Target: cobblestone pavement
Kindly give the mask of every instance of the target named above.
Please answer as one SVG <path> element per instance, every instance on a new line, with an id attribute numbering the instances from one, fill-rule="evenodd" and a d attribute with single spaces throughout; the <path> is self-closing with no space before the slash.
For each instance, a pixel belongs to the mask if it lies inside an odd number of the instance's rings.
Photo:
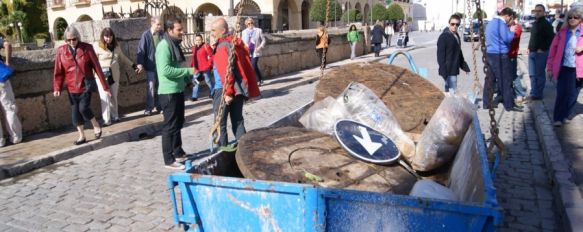
<path id="1" fill-rule="evenodd" d="M 0 181 L 0 231 L 155 231 L 181 231 L 172 224 L 171 206 L 166 184 L 166 176 L 171 172 L 163 168 L 159 136 L 151 139 L 125 143 L 100 149 L 35 171 L 15 178 Z M 496 113 L 499 118 L 501 135 L 509 151 L 508 159 L 503 161 L 498 170 L 495 181 L 498 200 L 504 211 L 504 221 L 500 228 L 503 231 L 550 231 L 559 230 L 547 173 L 534 129 L 532 117 L 528 109 L 523 113 Z M 315 84 L 313 83 L 286 89 L 265 91 L 266 98 L 245 106 L 246 126 L 248 130 L 265 126 L 306 103 L 312 98 Z M 211 118 L 207 116 L 188 122 L 183 131 L 184 148 L 188 152 L 194 153 L 208 148 L 208 131 L 210 127 Z M 419 66 L 428 68 L 430 73 L 436 73 L 437 67 L 431 59 L 424 59 L 425 56 L 434 57 L 435 51 L 434 46 L 412 52 Z M 483 131 L 488 138 L 487 111 L 479 110 Z M 443 81 L 440 77 L 430 76 L 429 80 L 441 87 Z M 466 78 L 459 82 L 465 89 L 471 86 Z M 464 42 L 464 53 L 469 55 L 468 44 Z M 277 78 L 278 82 L 287 80 Z"/>

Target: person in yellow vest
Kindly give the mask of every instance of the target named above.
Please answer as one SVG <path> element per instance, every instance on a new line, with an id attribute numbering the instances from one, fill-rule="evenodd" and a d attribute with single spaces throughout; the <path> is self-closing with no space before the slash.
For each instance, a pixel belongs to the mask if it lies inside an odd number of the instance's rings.
<path id="1" fill-rule="evenodd" d="M 324 26 L 320 26 L 317 34 L 316 43 L 316 52 L 321 62 L 324 58 L 323 65 L 324 69 L 326 65 L 326 60 L 324 56 L 324 49 L 327 49 L 329 45 L 330 41 L 330 39 L 327 32 L 326 33 L 325 28 Z"/>

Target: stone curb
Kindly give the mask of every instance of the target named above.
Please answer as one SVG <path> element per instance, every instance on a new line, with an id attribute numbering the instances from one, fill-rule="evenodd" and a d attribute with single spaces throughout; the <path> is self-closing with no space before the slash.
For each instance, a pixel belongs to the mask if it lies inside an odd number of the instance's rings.
<path id="1" fill-rule="evenodd" d="M 7 167 L 0 168 L 0 180 L 13 177 L 65 160 L 70 159 L 88 152 L 98 150 L 107 147 L 127 142 L 140 140 L 144 135 L 149 136 L 154 136 L 159 135 L 162 128 L 162 121 L 152 123 L 135 127 L 128 130 L 120 131 L 111 134 L 105 135 L 99 140 L 92 141 L 82 145 L 69 147 L 48 153 L 31 160 L 26 160 L 21 163 Z M 187 123 L 191 118 L 195 118 L 213 113 L 211 104 L 204 104 L 196 107 L 194 110 L 186 111 L 185 116 Z M 272 89 L 292 88 L 315 81 L 319 78 L 307 76 L 308 79 L 291 84 Z"/>
<path id="2" fill-rule="evenodd" d="M 535 120 L 535 126 L 537 133 L 544 155 L 546 168 L 552 172 L 548 173 L 553 185 L 554 200 L 557 205 L 563 226 L 565 231 L 583 231 L 583 223 L 580 218 L 583 218 L 583 199 L 578 189 L 573 180 L 574 180 L 570 162 L 562 150 L 562 147 L 553 128 L 553 126 L 543 102 L 539 101 L 533 101 L 529 105 Z"/>

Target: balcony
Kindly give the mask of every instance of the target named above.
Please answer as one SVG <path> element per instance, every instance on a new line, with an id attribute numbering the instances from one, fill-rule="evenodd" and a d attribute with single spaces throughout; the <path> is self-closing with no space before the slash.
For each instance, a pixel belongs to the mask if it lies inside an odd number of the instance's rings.
<path id="1" fill-rule="evenodd" d="M 91 4 L 91 0 L 72 0 L 72 5 L 77 6 L 89 6 Z"/>
<path id="2" fill-rule="evenodd" d="M 63 8 L 65 7 L 65 3 L 64 0 L 51 0 L 47 1 L 47 6 L 48 4 L 50 8 L 54 9 Z"/>

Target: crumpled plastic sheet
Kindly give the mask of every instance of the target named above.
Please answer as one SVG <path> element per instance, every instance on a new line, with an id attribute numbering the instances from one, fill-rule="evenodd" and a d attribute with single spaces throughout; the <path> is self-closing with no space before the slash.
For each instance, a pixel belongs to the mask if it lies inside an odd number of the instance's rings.
<path id="1" fill-rule="evenodd" d="M 458 199 L 454 192 L 450 189 L 435 182 L 431 180 L 418 180 L 414 185 L 409 195 L 412 196 L 418 197 L 438 199 L 456 201 Z"/>
<path id="2" fill-rule="evenodd" d="M 383 101 L 371 90 L 361 83 L 355 82 L 351 82 L 348 86 L 338 98 L 337 100 L 344 106 L 352 119 L 360 123 L 367 125 L 376 130 L 382 133 L 394 141 L 403 156 L 408 157 L 413 157 L 415 150 L 415 145 L 412 139 L 407 136 L 402 130 L 398 122 L 391 111 L 387 107 Z"/>
<path id="3" fill-rule="evenodd" d="M 350 119 L 350 114 L 346 110 L 342 104 L 341 104 L 335 99 L 331 97 L 327 97 L 319 102 L 315 102 L 314 105 L 309 108 L 299 120 L 299 121 L 305 128 L 318 131 L 324 133 L 332 135 L 334 132 L 334 128 L 335 124 L 338 120 L 345 119 Z"/>
<path id="4" fill-rule="evenodd" d="M 416 148 L 415 156 L 408 160 L 414 169 L 418 171 L 431 171 L 449 162 L 455 155 L 472 120 L 472 116 L 475 111 L 474 105 L 466 98 L 457 95 L 446 96 L 430 120 L 428 124 L 422 133 Z"/>

